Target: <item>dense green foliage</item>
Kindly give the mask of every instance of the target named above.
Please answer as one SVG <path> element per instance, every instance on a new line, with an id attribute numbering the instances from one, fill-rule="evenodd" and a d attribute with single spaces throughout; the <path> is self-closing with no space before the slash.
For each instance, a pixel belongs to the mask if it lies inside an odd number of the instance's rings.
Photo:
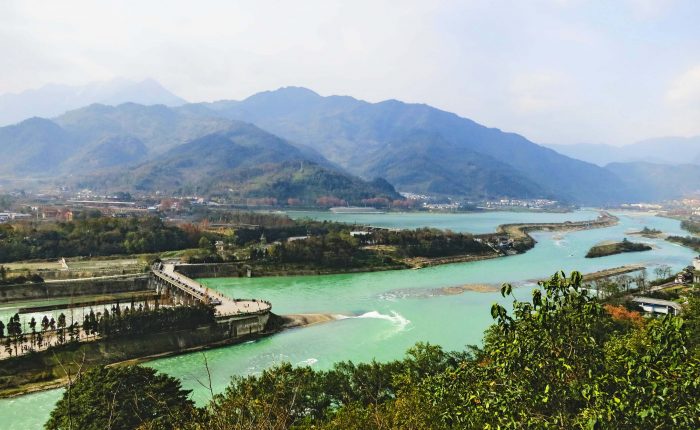
<path id="1" fill-rule="evenodd" d="M 662 234 L 663 233 L 659 230 L 655 228 L 651 228 L 651 229 L 647 226 L 646 226 L 638 233 L 644 236 L 654 236 Z"/>
<path id="2" fill-rule="evenodd" d="M 141 164 L 125 163 L 133 165 L 126 171 L 112 171 L 81 178 L 80 185 L 100 189 L 125 189 L 151 192 L 155 190 L 166 191 L 179 195 L 203 194 L 212 195 L 230 202 L 253 204 L 257 206 L 278 205 L 315 205 L 318 199 L 326 197 L 359 204 L 363 199 L 376 198 L 403 199 L 388 183 L 365 181 L 337 168 L 312 150 L 300 148 L 251 124 L 231 121 L 227 129 L 198 137 L 161 154 L 157 158 Z"/>
<path id="3" fill-rule="evenodd" d="M 380 429 L 511 429 L 532 428 L 581 429 L 698 428 L 700 421 L 700 318 L 698 298 L 692 298 L 684 316 L 646 319 L 621 307 L 604 306 L 582 288 L 582 276 L 575 271 L 570 278 L 558 273 L 534 290 L 530 301 L 513 300 L 512 314 L 498 303 L 490 308 L 495 324 L 487 331 L 482 348 L 472 347 L 461 353 L 448 353 L 436 346 L 416 345 L 403 361 L 365 364 L 341 363 L 326 371 L 283 364 L 256 375 L 234 378 L 225 392 L 217 395 L 204 409 L 190 413 L 182 428 L 223 430 L 236 429 L 318 429 L 351 430 Z M 108 385 L 94 388 L 97 398 L 110 389 Z M 504 284 L 502 294 L 509 297 L 512 287 Z"/>
<path id="4" fill-rule="evenodd" d="M 681 228 L 691 233 L 696 234 L 700 233 L 700 222 L 699 222 L 695 220 L 684 220 L 682 221 L 681 222 Z"/>
<path id="5" fill-rule="evenodd" d="M 647 251 L 653 249 L 649 245 L 642 243 L 638 243 L 632 242 L 625 238 L 624 238 L 622 242 L 618 242 L 610 244 L 594 245 L 587 253 L 585 257 L 588 258 L 595 258 L 618 254 L 628 252 L 634 252 Z"/>
<path id="6" fill-rule="evenodd" d="M 265 254 L 273 261 L 280 263 L 294 263 L 331 268 L 347 268 L 379 266 L 385 264 L 392 264 L 393 262 L 390 258 L 380 256 L 373 252 L 362 249 L 359 240 L 346 232 L 329 232 L 323 235 L 307 237 L 306 239 L 280 243 L 271 247 Z"/>
<path id="7" fill-rule="evenodd" d="M 33 351 L 74 342 L 97 336 L 102 338 L 136 336 L 190 329 L 213 324 L 215 320 L 213 307 L 203 305 L 149 308 L 147 305 L 131 303 L 131 306 L 114 305 L 96 312 L 92 309 L 85 315 L 81 325 L 79 321 L 75 320 L 69 324 L 65 315 L 61 313 L 57 319 L 45 317 L 37 322 L 33 316 L 29 322 L 29 329 L 23 332 L 19 314 L 10 317 L 6 325 L 0 320 L 0 338 L 8 355 L 18 355 L 18 351 Z"/>
<path id="8" fill-rule="evenodd" d="M 79 376 L 72 386 L 67 389 L 57 404 L 45 426 L 49 430 L 79 429 L 84 430 L 124 430 L 137 428 L 167 430 L 180 427 L 184 424 L 186 416 L 190 419 L 195 411 L 193 402 L 188 398 L 190 391 L 182 390 L 179 380 L 163 374 L 158 374 L 153 369 L 136 366 L 122 367 L 96 368 Z"/>
<path id="9" fill-rule="evenodd" d="M 376 230 L 365 240 L 382 245 L 391 245 L 396 247 L 400 255 L 408 257 L 438 257 L 468 254 L 482 254 L 494 252 L 489 246 L 474 239 L 473 235 L 427 228 L 422 229 L 393 231 L 389 230 Z"/>
<path id="10" fill-rule="evenodd" d="M 155 309 L 128 307 L 123 310 L 120 306 L 113 306 L 111 312 L 107 309 L 97 313 L 91 310 L 85 317 L 82 328 L 87 333 L 103 336 L 127 336 L 196 328 L 197 327 L 214 323 L 214 308 L 203 305 L 193 306 L 159 307 Z"/>
<path id="11" fill-rule="evenodd" d="M 118 218 L 96 217 L 67 222 L 40 224 L 0 224 L 0 262 L 6 262 L 30 259 L 51 259 L 63 257 L 155 252 L 169 250 L 175 250 L 195 246 L 199 238 L 189 237 L 182 229 L 165 225 L 159 218 Z"/>
<path id="12" fill-rule="evenodd" d="M 268 241 L 280 241 L 264 251 L 259 250 L 252 255 L 255 259 L 265 258 L 277 263 L 295 263 L 334 268 L 378 266 L 394 263 L 393 258 L 416 257 L 441 257 L 470 254 L 480 255 L 495 252 L 487 245 L 474 239 L 472 235 L 426 228 L 411 230 L 394 231 L 381 229 L 372 229 L 351 235 L 351 231 L 356 227 L 337 223 L 300 220 L 295 226 L 246 230 L 237 230 L 236 241 L 244 243 L 252 243 L 262 235 Z M 288 237 L 309 235 L 306 239 L 286 241 Z M 385 245 L 391 247 L 389 251 L 378 251 L 376 245 Z"/>
<path id="13" fill-rule="evenodd" d="M 700 237 L 684 236 L 686 237 L 676 236 L 669 236 L 666 240 L 673 242 L 678 243 L 682 245 L 693 249 L 696 251 L 700 252 Z"/>
<path id="14" fill-rule="evenodd" d="M 22 275 L 13 277 L 8 277 L 8 270 L 4 266 L 0 265 L 0 285 L 20 284 L 31 283 L 40 283 L 45 282 L 43 278 L 37 274 L 31 274 L 27 276 Z"/>

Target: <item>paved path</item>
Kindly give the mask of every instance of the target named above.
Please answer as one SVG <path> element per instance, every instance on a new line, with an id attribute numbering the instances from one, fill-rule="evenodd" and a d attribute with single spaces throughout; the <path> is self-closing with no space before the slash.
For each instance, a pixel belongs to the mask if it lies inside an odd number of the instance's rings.
<path id="1" fill-rule="evenodd" d="M 208 288 L 186 276 L 175 271 L 175 264 L 162 264 L 160 272 L 166 276 L 184 285 L 204 297 L 208 297 L 210 302 L 215 304 L 216 314 L 220 316 L 228 316 L 263 311 L 269 311 L 272 305 L 268 302 L 254 299 L 232 299 L 224 295 L 219 292 Z"/>

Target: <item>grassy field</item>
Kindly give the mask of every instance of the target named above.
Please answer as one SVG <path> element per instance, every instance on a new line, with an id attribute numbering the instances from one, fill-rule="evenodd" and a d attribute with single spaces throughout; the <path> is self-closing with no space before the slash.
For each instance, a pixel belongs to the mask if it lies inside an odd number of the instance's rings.
<path id="1" fill-rule="evenodd" d="M 111 259 L 67 259 L 67 263 L 70 270 L 88 271 L 122 267 L 128 267 L 143 264 L 143 261 L 136 256 Z M 2 265 L 11 271 L 23 271 L 28 270 L 32 271 L 45 270 L 59 270 L 64 269 L 58 260 L 54 261 L 28 261 L 8 263 Z"/>

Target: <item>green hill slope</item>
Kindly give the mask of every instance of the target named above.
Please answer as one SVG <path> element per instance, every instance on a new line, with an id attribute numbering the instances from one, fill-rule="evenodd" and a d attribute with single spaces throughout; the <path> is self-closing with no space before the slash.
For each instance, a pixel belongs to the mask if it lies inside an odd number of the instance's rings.
<path id="1" fill-rule="evenodd" d="M 298 199 L 305 203 L 313 204 L 319 197 L 328 196 L 354 203 L 366 198 L 381 197 L 396 199 L 400 197 L 392 187 L 364 181 L 341 171 L 335 170 L 332 165 L 322 159 L 310 160 L 307 151 L 296 147 L 281 139 L 250 124 L 238 123 L 226 130 L 202 137 L 176 147 L 153 160 L 124 171 L 112 171 L 83 178 L 78 182 L 80 186 L 101 189 L 126 189 L 138 191 L 162 191 L 179 194 L 214 194 L 234 198 L 275 198 L 281 203 L 289 199 Z"/>

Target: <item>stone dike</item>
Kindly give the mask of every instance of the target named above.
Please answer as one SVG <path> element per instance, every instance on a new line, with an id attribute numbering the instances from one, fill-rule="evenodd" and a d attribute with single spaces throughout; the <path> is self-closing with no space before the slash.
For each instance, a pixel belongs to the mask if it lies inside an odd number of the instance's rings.
<path id="1" fill-rule="evenodd" d="M 101 278 L 88 278 L 38 283 L 31 283 L 4 285 L 0 285 L 0 303 L 19 301 L 38 300 L 66 297 L 73 297 L 87 295 L 97 295 L 118 293 L 139 292 L 148 290 L 148 276 L 144 274 L 137 276 L 130 275 Z"/>

